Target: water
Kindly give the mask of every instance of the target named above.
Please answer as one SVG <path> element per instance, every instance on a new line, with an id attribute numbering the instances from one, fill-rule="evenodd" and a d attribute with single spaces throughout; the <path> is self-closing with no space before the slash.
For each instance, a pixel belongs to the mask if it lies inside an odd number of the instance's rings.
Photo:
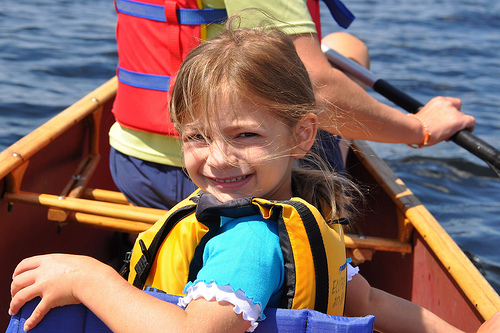
<path id="1" fill-rule="evenodd" d="M 498 78 L 500 71 L 500 1 L 473 0 L 394 0 L 374 1 L 344 0 L 358 18 L 348 30 L 366 42 L 371 52 L 373 72 L 424 103 L 437 94 L 460 97 L 463 101 L 463 110 L 475 116 L 477 123 L 475 134 L 500 149 L 500 82 Z M 115 25 L 116 17 L 112 0 L 83 0 L 79 1 L 59 0 L 0 0 L 0 146 L 2 150 L 104 82 L 114 74 L 116 63 Z M 374 149 L 404 181 L 428 208 L 459 245 L 469 256 L 496 290 L 500 293 L 500 253 L 496 247 L 500 239 L 500 178 L 495 177 L 483 162 L 453 143 L 443 143 L 416 151 L 404 145 L 373 144 Z M 323 29 L 326 34 L 337 29 L 332 20 L 325 17 Z"/>
<path id="2" fill-rule="evenodd" d="M 84 1 L 0 0 L 0 146 L 2 150 L 49 119 L 54 115 L 73 103 L 114 75 L 117 58 L 115 41 L 114 26 L 116 19 L 112 1 L 82 0 Z"/>

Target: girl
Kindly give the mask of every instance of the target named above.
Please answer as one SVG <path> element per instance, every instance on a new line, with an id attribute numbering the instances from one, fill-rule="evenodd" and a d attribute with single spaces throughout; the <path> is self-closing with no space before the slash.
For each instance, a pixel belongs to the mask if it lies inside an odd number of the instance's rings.
<path id="1" fill-rule="evenodd" d="M 179 293 L 179 285 L 185 286 L 185 296 L 180 302 L 186 309 L 157 300 L 131 285 L 108 266 L 88 257 L 64 255 L 49 255 L 30 258 L 21 262 L 14 272 L 11 291 L 12 299 L 9 312 L 15 315 L 23 304 L 37 296 L 43 298 L 26 323 L 25 329 L 32 329 L 52 307 L 82 302 L 115 332 L 163 331 L 186 332 L 237 332 L 252 331 L 263 317 L 264 307 L 278 307 L 288 295 L 289 285 L 287 261 L 289 255 L 281 250 L 280 226 L 274 219 L 276 206 L 284 212 L 297 202 L 313 215 L 326 241 L 342 239 L 342 231 L 333 219 L 349 216 L 351 201 L 347 195 L 353 187 L 339 177 L 325 172 L 296 168 L 296 159 L 305 157 L 314 142 L 318 126 L 317 107 L 307 72 L 300 60 L 290 39 L 276 29 L 233 30 L 228 22 L 226 31 L 218 37 L 203 43 L 189 54 L 179 71 L 171 100 L 172 119 L 182 137 L 186 170 L 194 182 L 205 193 L 193 195 L 197 201 L 196 220 L 190 224 L 180 222 L 174 226 L 155 254 L 151 257 L 153 242 L 147 232 L 139 237 L 133 252 L 130 283 L 160 287 L 169 293 Z M 377 330 L 399 332 L 458 331 L 425 309 L 371 287 L 357 271 L 345 262 L 345 252 L 339 251 L 332 259 L 346 269 L 336 277 L 338 282 L 349 280 L 346 297 L 342 287 L 336 288 L 337 296 L 325 305 L 327 310 L 345 308 L 345 316 L 375 315 Z M 189 251 L 194 259 L 197 254 L 191 243 L 201 234 L 208 234 L 215 230 L 215 235 L 204 245 L 202 266 L 190 282 L 182 276 L 195 269 L 184 258 Z M 306 285 L 297 288 L 297 293 L 305 295 L 299 302 L 303 304 L 318 303 L 321 294 L 310 300 Z M 155 238 L 173 218 L 168 217 L 150 229 Z M 176 216 L 195 199 L 188 199 L 172 210 L 169 216 Z M 322 283 L 322 274 L 311 278 L 314 268 L 304 275 L 318 286 Z M 215 229 L 196 221 L 214 220 L 216 216 Z M 173 237 L 176 226 L 189 230 L 180 231 L 184 237 Z M 305 202 L 313 203 L 332 227 L 327 228 L 317 209 Z M 242 205 L 251 209 L 242 213 L 237 208 Z M 306 200 L 290 200 L 294 195 Z M 309 249 L 303 247 L 305 257 Z M 199 208 L 207 205 L 210 210 Z"/>

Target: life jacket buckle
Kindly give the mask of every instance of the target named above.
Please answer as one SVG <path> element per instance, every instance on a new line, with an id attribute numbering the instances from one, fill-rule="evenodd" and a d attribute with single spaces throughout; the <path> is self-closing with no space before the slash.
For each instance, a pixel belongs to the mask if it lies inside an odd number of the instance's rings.
<path id="1" fill-rule="evenodd" d="M 130 250 L 128 253 L 127 251 L 123 260 L 123 265 L 119 272 L 120 276 L 124 277 L 126 280 L 128 277 L 128 276 L 130 269 L 130 264 L 132 253 Z"/>

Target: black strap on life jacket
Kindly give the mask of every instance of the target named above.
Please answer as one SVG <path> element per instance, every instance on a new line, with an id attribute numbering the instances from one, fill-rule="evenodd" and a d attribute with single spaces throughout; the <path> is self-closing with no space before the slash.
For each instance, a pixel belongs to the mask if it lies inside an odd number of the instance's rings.
<path id="1" fill-rule="evenodd" d="M 133 282 L 133 285 L 142 290 L 144 286 L 154 261 L 161 245 L 169 233 L 179 221 L 186 217 L 194 212 L 196 208 L 196 204 L 194 204 L 182 207 L 168 217 L 159 231 L 155 236 L 149 248 L 147 248 L 142 240 L 138 240 L 143 254 L 135 266 L 136 276 Z"/>
<path id="2" fill-rule="evenodd" d="M 198 205 L 196 211 L 196 217 L 198 221 L 210 227 L 207 234 L 204 236 L 195 250 L 195 253 L 190 265 L 188 281 L 196 281 L 197 275 L 203 264 L 203 253 L 207 242 L 218 233 L 220 225 L 220 217 L 222 216 L 234 218 L 258 214 L 258 208 L 252 205 L 252 201 L 251 198 L 245 198 L 235 199 L 222 203 L 216 199 L 216 197 L 211 194 L 203 193 L 198 200 Z"/>
<path id="3" fill-rule="evenodd" d="M 315 306 L 314 309 L 321 312 L 326 313 L 328 308 L 329 286 L 328 266 L 326 252 L 319 226 L 314 215 L 304 203 L 297 201 L 289 200 L 280 202 L 292 206 L 299 214 L 306 231 L 311 248 L 315 270 L 316 288 Z M 292 248 L 286 226 L 282 216 L 282 212 L 283 208 L 278 205 L 273 209 L 273 218 L 278 221 L 278 229 L 281 249 L 283 253 L 285 268 L 285 278 L 280 307 L 290 309 L 292 307 L 296 289 L 296 274 Z"/>

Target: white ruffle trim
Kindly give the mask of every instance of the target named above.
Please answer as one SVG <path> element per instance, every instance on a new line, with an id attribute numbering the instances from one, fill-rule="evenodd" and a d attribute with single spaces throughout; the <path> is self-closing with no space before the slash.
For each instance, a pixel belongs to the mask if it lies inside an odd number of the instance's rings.
<path id="1" fill-rule="evenodd" d="M 351 281 L 354 276 L 359 273 L 359 267 L 353 267 L 351 264 L 347 263 L 347 282 Z"/>
<path id="2" fill-rule="evenodd" d="M 226 301 L 234 305 L 233 311 L 237 314 L 242 314 L 244 320 L 251 322 L 251 325 L 247 332 L 253 332 L 258 325 L 257 321 L 261 313 L 261 304 L 254 304 L 251 299 L 247 298 L 242 290 L 234 291 L 229 285 L 225 286 L 219 286 L 213 282 L 207 284 L 203 281 L 198 281 L 187 287 L 185 291 L 187 295 L 179 299 L 178 305 L 185 307 L 193 300 L 203 297 L 205 300 L 210 301 L 215 298 L 218 301 Z"/>

